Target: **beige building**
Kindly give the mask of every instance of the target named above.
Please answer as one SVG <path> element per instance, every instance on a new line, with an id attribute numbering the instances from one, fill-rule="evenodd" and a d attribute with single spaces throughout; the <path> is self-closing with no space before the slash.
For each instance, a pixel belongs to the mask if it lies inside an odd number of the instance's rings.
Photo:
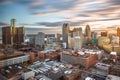
<path id="1" fill-rule="evenodd" d="M 74 28 L 73 30 L 69 31 L 68 40 L 68 44 L 69 48 L 71 48 L 77 51 L 77 50 L 81 49 L 82 45 L 83 45 L 83 41 L 84 37 L 82 32 L 82 28 Z"/>
<path id="2" fill-rule="evenodd" d="M 108 37 L 100 36 L 98 39 L 98 46 L 103 47 L 103 45 L 106 45 L 110 43 L 110 39 Z"/>

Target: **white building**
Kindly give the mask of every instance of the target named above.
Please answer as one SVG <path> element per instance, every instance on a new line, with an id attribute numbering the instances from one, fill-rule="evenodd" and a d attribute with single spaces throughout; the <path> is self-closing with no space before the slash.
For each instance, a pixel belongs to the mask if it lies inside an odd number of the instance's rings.
<path id="1" fill-rule="evenodd" d="M 35 72 L 30 70 L 29 71 L 25 71 L 21 74 L 22 78 L 22 79 L 26 80 L 30 78 L 30 77 L 34 77 L 35 76 Z"/>
<path id="2" fill-rule="evenodd" d="M 107 75 L 106 80 L 120 80 L 120 77 L 113 75 Z"/>
<path id="3" fill-rule="evenodd" d="M 74 46 L 74 50 L 79 51 L 77 50 L 81 49 L 82 45 L 82 41 L 80 37 L 81 36 L 76 36 L 74 39 L 75 43 Z"/>
<path id="4" fill-rule="evenodd" d="M 112 36 L 112 43 L 117 44 L 119 44 L 119 37 L 117 36 Z"/>
<path id="5" fill-rule="evenodd" d="M 83 44 L 84 39 L 83 41 L 84 37 L 82 32 L 82 28 L 74 28 L 73 30 L 69 32 L 68 39 L 68 44 L 69 48 L 71 48 L 75 50 L 77 50 L 81 49 L 81 48 Z"/>

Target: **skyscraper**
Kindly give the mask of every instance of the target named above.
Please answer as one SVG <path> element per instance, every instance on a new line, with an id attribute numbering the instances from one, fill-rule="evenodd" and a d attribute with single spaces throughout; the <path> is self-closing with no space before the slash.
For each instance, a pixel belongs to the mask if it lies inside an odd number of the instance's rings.
<path id="1" fill-rule="evenodd" d="M 11 44 L 12 43 L 11 39 L 12 41 L 12 27 L 8 26 L 4 27 L 2 27 L 2 42 L 4 45 Z"/>
<path id="2" fill-rule="evenodd" d="M 24 27 L 16 27 L 16 19 L 11 19 L 11 25 L 6 27 L 2 27 L 2 35 L 3 43 L 4 45 L 11 44 L 9 45 L 19 44 L 23 42 L 24 42 L 24 33 L 25 35 Z"/>
<path id="3" fill-rule="evenodd" d="M 44 41 L 45 37 L 45 34 L 43 32 L 39 32 L 36 36 L 35 40 L 35 44 L 36 46 L 40 46 L 41 49 L 43 49 L 45 44 L 45 39 Z"/>
<path id="4" fill-rule="evenodd" d="M 83 39 L 82 28 L 75 28 L 73 33 L 74 43 L 74 50 L 76 50 L 76 51 L 80 49 L 81 49 L 83 43 Z"/>
<path id="5" fill-rule="evenodd" d="M 119 38 L 119 44 L 120 42 L 120 28 L 117 28 L 117 35 Z"/>
<path id="6" fill-rule="evenodd" d="M 85 37 L 87 38 L 87 42 L 90 43 L 91 41 L 91 30 L 89 25 L 86 25 L 85 32 Z"/>
<path id="7" fill-rule="evenodd" d="M 18 43 L 19 44 L 23 42 L 24 42 L 24 38 L 25 32 L 24 27 L 19 27 L 17 28 L 16 29 L 16 37 L 14 38 L 16 38 L 14 43 Z"/>
<path id="8" fill-rule="evenodd" d="M 69 24 L 68 23 L 64 23 L 62 29 L 63 38 L 63 42 L 66 43 L 66 47 L 68 48 L 68 38 L 69 28 Z"/>

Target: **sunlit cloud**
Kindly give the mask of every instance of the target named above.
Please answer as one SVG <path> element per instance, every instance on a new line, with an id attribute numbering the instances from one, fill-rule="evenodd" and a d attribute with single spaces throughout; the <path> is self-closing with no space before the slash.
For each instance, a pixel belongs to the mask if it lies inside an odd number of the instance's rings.
<path id="1" fill-rule="evenodd" d="M 88 24 L 92 27 L 91 28 L 99 31 L 99 30 L 95 28 L 106 27 L 107 27 L 108 30 L 108 27 L 116 25 L 119 25 L 120 21 L 120 8 L 119 3 L 120 5 L 120 0 L 96 0 L 90 1 L 92 0 L 1 0 L 0 3 L 1 1 L 0 5 L 5 5 L 13 3 L 18 3 L 16 4 L 22 5 L 28 8 L 29 14 L 29 15 L 33 17 L 38 17 L 39 19 L 35 21 L 37 22 L 31 23 L 36 25 L 25 25 L 26 28 L 44 28 L 44 30 L 46 29 L 53 28 L 56 30 L 61 28 L 63 23 L 69 23 L 71 27 L 77 26 L 84 27 L 85 27 L 86 24 Z M 47 19 L 43 21 L 42 21 L 43 18 Z M 54 17 L 56 18 L 54 21 Z M 57 29 L 55 29 L 56 26 Z M 41 20 L 39 20 L 40 18 Z"/>

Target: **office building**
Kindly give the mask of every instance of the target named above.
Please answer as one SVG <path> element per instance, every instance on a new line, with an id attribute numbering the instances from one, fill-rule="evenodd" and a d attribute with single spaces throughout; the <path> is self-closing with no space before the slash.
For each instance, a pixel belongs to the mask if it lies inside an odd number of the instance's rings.
<path id="1" fill-rule="evenodd" d="M 72 32 L 71 30 L 69 33 L 69 38 L 68 36 L 69 42 L 68 46 L 69 44 L 69 48 L 72 48 L 77 51 L 77 50 L 81 49 L 83 42 L 84 36 L 83 38 L 82 28 L 74 28 Z"/>
<path id="2" fill-rule="evenodd" d="M 45 43 L 48 44 L 52 44 L 57 41 L 56 36 L 55 34 L 45 34 Z"/>
<path id="3" fill-rule="evenodd" d="M 43 32 L 39 32 L 36 36 L 35 43 L 36 47 L 37 45 L 41 47 L 41 48 L 44 47 L 45 43 L 44 38 L 45 40 L 45 34 Z"/>
<path id="4" fill-rule="evenodd" d="M 68 49 L 68 38 L 69 28 L 69 24 L 68 23 L 64 23 L 62 29 L 63 41 L 65 44 L 66 42 L 66 46 Z"/>
<path id="5" fill-rule="evenodd" d="M 59 33 L 56 34 L 57 42 L 60 42 L 61 40 L 61 34 Z"/>
<path id="6" fill-rule="evenodd" d="M 5 45 L 9 45 L 8 44 L 12 45 L 21 44 L 23 41 L 24 43 L 24 33 L 25 35 L 24 27 L 16 27 L 16 19 L 12 19 L 11 22 L 11 26 L 3 27 L 2 28 L 2 37 L 3 41 L 2 39 L 3 42 L 1 42 Z"/>
<path id="7" fill-rule="evenodd" d="M 90 42 L 91 44 L 91 30 L 89 25 L 86 25 L 85 32 L 85 36 L 87 40 L 88 45 Z"/>
<path id="8" fill-rule="evenodd" d="M 97 32 L 91 32 L 91 37 L 93 38 L 97 38 Z"/>
<path id="9" fill-rule="evenodd" d="M 112 40 L 111 43 L 113 44 L 117 44 L 118 46 L 119 42 L 119 37 L 117 36 L 112 36 Z"/>
<path id="10" fill-rule="evenodd" d="M 13 43 L 12 42 L 12 28 L 9 26 L 5 27 L 2 27 L 2 43 L 5 45 Z"/>
<path id="11" fill-rule="evenodd" d="M 62 29 L 63 33 L 63 43 L 67 44 L 66 45 L 66 48 L 70 48 L 76 50 L 77 50 L 81 49 L 83 42 L 84 37 L 82 32 L 82 28 L 73 28 L 73 30 L 70 30 L 69 25 L 65 23 L 63 25 L 63 31 Z"/>
<path id="12" fill-rule="evenodd" d="M 98 39 L 98 46 L 103 47 L 104 45 L 108 45 L 110 43 L 110 39 L 108 37 L 100 36 Z"/>
<path id="13" fill-rule="evenodd" d="M 97 45 L 98 41 L 97 37 L 97 33 L 95 32 L 90 33 L 92 34 L 92 40 L 91 41 L 93 45 Z"/>
<path id="14" fill-rule="evenodd" d="M 14 39 L 14 43 L 21 44 L 23 41 L 24 43 L 24 36 L 25 32 L 24 27 L 19 27 L 17 28 L 16 29 L 16 33 Z"/>
<path id="15" fill-rule="evenodd" d="M 117 35 L 119 38 L 119 44 L 120 42 L 120 28 L 117 28 Z"/>
<path id="16" fill-rule="evenodd" d="M 103 36 L 107 37 L 108 32 L 106 31 L 102 32 L 101 31 L 101 36 Z"/>
<path id="17" fill-rule="evenodd" d="M 117 35 L 120 36 L 120 28 L 117 28 Z"/>
<path id="18" fill-rule="evenodd" d="M 36 37 L 36 34 L 28 34 L 30 35 L 26 35 L 26 39 L 28 39 L 28 42 L 29 46 L 34 47 L 35 47 L 35 43 L 36 39 L 35 41 Z"/>

